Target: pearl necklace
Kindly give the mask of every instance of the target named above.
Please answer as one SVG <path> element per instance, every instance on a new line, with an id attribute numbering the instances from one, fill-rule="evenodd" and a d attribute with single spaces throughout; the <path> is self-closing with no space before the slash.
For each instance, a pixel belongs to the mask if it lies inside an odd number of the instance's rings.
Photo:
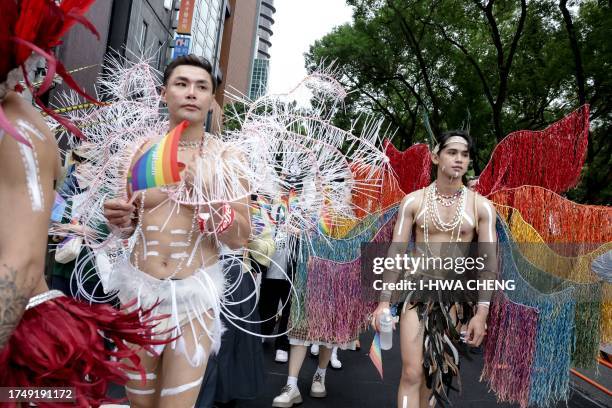
<path id="1" fill-rule="evenodd" d="M 457 199 L 457 198 L 461 196 L 462 192 L 463 189 L 460 189 L 453 193 L 449 195 L 445 195 L 440 193 L 437 187 L 437 183 L 434 182 L 435 192 L 435 197 L 437 202 L 438 202 L 445 207 L 449 207 L 453 205 Z"/>
<path id="2" fill-rule="evenodd" d="M 449 222 L 445 222 L 441 217 L 437 206 L 435 181 L 425 192 L 425 209 L 423 229 L 424 229 L 424 240 L 429 250 L 429 220 L 431 220 L 437 230 L 444 232 L 451 232 L 450 242 L 456 241 L 457 242 L 461 242 L 460 234 L 463 221 L 463 214 L 465 210 L 467 191 L 465 186 L 462 187 L 460 191 L 459 201 L 455 213 Z M 455 238 L 455 230 L 457 229 L 456 236 Z"/>

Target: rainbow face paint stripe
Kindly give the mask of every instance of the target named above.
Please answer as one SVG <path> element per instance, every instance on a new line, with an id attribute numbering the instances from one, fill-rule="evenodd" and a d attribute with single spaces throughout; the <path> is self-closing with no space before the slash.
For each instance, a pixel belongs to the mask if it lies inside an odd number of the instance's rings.
<path id="1" fill-rule="evenodd" d="M 137 161 L 131 169 L 128 178 L 133 191 L 142 190 L 176 183 L 180 181 L 180 171 L 185 167 L 183 163 L 178 162 L 178 145 L 180 137 L 185 128 L 190 124 L 186 121 L 184 121 L 176 127 L 143 154 Z"/>

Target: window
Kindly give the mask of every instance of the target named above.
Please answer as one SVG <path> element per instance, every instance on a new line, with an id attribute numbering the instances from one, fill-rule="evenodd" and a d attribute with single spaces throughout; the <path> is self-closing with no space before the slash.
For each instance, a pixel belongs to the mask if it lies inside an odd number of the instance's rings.
<path id="1" fill-rule="evenodd" d="M 140 42 L 139 46 L 144 50 L 146 49 L 146 44 L 148 33 L 148 26 L 147 22 L 143 20 L 143 23 L 140 38 Z"/>
<path id="2" fill-rule="evenodd" d="M 158 55 L 157 68 L 158 70 L 162 70 L 164 61 L 165 60 L 164 55 L 165 57 L 165 47 L 163 47 L 163 44 L 160 40 L 158 43 Z"/>
<path id="3" fill-rule="evenodd" d="M 252 99 L 256 99 L 265 94 L 267 90 L 268 74 L 268 68 L 269 60 L 256 58 L 254 61 L 252 75 L 251 79 L 250 98 Z"/>

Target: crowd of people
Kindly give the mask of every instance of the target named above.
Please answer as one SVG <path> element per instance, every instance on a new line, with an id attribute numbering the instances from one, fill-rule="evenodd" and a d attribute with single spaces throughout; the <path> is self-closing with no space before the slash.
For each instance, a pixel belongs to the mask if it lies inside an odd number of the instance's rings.
<path id="1" fill-rule="evenodd" d="M 297 379 L 308 350 L 319 359 L 310 390 L 311 397 L 324 398 L 327 394 L 325 381 L 328 364 L 340 370 L 339 349 L 356 349 L 358 339 L 346 344 L 332 344 L 293 334 L 289 324 L 293 281 L 299 260 L 297 245 L 278 235 L 286 233 L 277 226 L 288 207 L 268 200 L 264 195 L 253 194 L 245 199 L 209 209 L 210 218 L 200 219 L 202 208 L 178 209 L 161 187 L 131 192 L 132 196 L 109 198 L 104 203 L 104 217 L 108 222 L 97 231 L 136 240 L 126 261 L 115 265 L 114 282 L 105 288 L 111 294 L 104 300 L 111 305 L 130 305 L 135 297 L 140 308 L 166 317 L 156 324 L 153 337 L 159 343 L 138 351 L 139 364 L 144 373 L 128 373 L 125 388 L 131 406 L 230 406 L 238 400 L 255 398 L 264 386 L 263 343 L 273 338 L 276 363 L 288 365 L 287 383 L 271 404 L 276 407 L 289 407 L 302 402 Z M 393 240 L 407 243 L 413 233 L 419 242 L 450 240 L 449 232 L 462 223 L 461 236 L 470 241 L 474 237 L 487 241 L 495 240 L 493 230 L 494 211 L 488 201 L 464 188 L 461 180 L 467 169 L 471 141 L 468 134 L 457 132 L 443 135 L 432 157 L 438 169 L 438 180 L 429 187 L 407 196 L 402 202 Z M 69 243 L 87 226 L 78 225 L 79 197 L 87 191 L 89 181 L 81 175 L 92 158 L 85 142 L 73 149 L 67 159 L 67 173 L 57 193 L 67 204 L 63 213 L 53 225 L 51 239 L 54 254 L 46 280 L 51 290 L 82 300 L 104 298 L 97 270 L 96 260 L 81 254 L 93 249 Z M 192 55 L 175 59 L 165 70 L 161 97 L 169 112 L 169 129 L 188 121 L 178 140 L 178 159 L 186 165 L 185 175 L 195 182 L 196 152 L 211 161 L 217 160 L 224 147 L 205 133 L 205 122 L 216 87 L 210 64 L 204 59 Z M 423 368 L 423 333 L 419 331 L 419 320 L 427 319 L 422 302 L 407 307 L 401 317 L 403 368 L 397 404 L 428 406 L 433 388 L 437 397 L 444 396 L 443 383 L 425 379 Z M 481 301 L 472 320 L 464 321 L 468 328 L 467 341 L 476 346 L 482 342 L 488 307 L 487 301 Z M 5 111 L 9 111 L 11 98 L 28 110 L 18 118 L 39 122 L 35 112 L 16 95 L 5 97 Z M 42 147 L 38 156 L 38 173 L 43 177 L 45 163 L 54 164 L 57 149 L 51 144 L 48 160 L 43 160 Z M 383 293 L 373 321 L 374 327 L 380 310 L 389 307 L 389 294 Z M 449 202 L 436 220 L 431 212 L 442 199 Z M 223 309 L 235 316 L 248 316 L 250 322 L 229 322 Z M 5 138 L 2 148 L 26 148 L 16 140 Z M 139 147 L 133 161 L 144 155 L 155 142 L 151 141 Z M 452 218 L 455 224 L 438 232 L 438 224 Z M 49 215 L 52 192 L 44 192 L 47 204 L 44 217 Z M 435 231 L 423 237 L 425 219 Z M 231 293 L 223 295 L 225 285 L 232 287 Z M 460 211 L 460 217 L 451 217 L 451 211 Z M 77 266 L 88 273 L 75 274 Z M 188 255 L 197 251 L 194 263 Z M 48 224 L 41 219 L 38 224 L 42 228 Z M 442 378 L 429 371 L 428 377 Z M 425 336 L 445 335 L 445 331 Z M 48 133 L 43 122 L 40 131 Z M 40 257 L 37 270 L 43 270 Z M 209 234 L 209 239 L 199 239 L 204 234 Z M 223 224 L 228 213 L 231 221 Z M 90 261 L 79 263 L 81 257 Z"/>
<path id="2" fill-rule="evenodd" d="M 207 133 L 207 122 L 218 84 L 210 61 L 195 55 L 178 56 L 165 67 L 159 89 L 136 89 L 144 102 L 118 96 L 89 118 L 110 122 L 108 135 L 72 142 L 70 151 L 60 155 L 50 122 L 82 137 L 78 124 L 41 106 L 46 118 L 26 98 L 38 103 L 56 71 L 74 88 L 79 88 L 52 55 L 52 48 L 71 25 L 81 23 L 93 30 L 83 16 L 91 1 L 7 1 L 0 41 L 8 56 L 0 66 L 0 263 L 0 387 L 76 387 L 76 404 L 93 407 L 110 401 L 109 385 L 123 385 L 131 407 L 232 407 L 240 400 L 257 398 L 265 387 L 264 347 L 273 347 L 274 362 L 287 366 L 287 382 L 271 402 L 272 407 L 287 408 L 304 402 L 297 381 L 308 351 L 318 360 L 308 395 L 325 399 L 327 368 L 342 369 L 341 354 L 360 349 L 359 335 L 369 328 L 381 332 L 381 317 L 397 304 L 402 369 L 397 396 L 397 407 L 429 407 L 449 404 L 449 393 L 460 374 L 459 356 L 466 346 L 477 348 L 486 340 L 492 292 L 478 289 L 475 299 L 444 301 L 415 289 L 394 292 L 385 288 L 367 301 L 332 284 L 315 311 L 311 306 L 317 301 L 303 274 L 325 274 L 311 240 L 314 235 L 335 244 L 325 233 L 331 215 L 359 223 L 352 194 L 359 189 L 350 162 L 372 167 L 370 175 L 383 170 L 387 158 L 380 146 L 354 138 L 349 153 L 342 152 L 343 137 L 335 136 L 325 119 L 309 117 L 290 139 L 275 135 L 280 121 L 269 115 L 256 127 L 245 126 L 244 138 L 262 128 L 271 141 L 242 145 L 235 138 Z M 431 184 L 402 196 L 390 218 L 388 258 L 403 254 L 464 257 L 473 249 L 461 243 L 475 243 L 485 261 L 478 279 L 498 279 L 496 206 L 472 188 L 479 180 L 465 180 L 475 145 L 468 131 L 454 130 L 433 136 L 429 154 L 433 170 Z M 390 285 L 408 276 L 400 267 L 385 267 L 383 281 Z M 351 241 L 354 251 L 384 229 L 380 216 L 365 239 Z M 45 60 L 48 72 L 35 89 L 32 75 Z M 442 278 L 421 268 L 410 279 L 428 281 Z M 334 316 L 323 331 L 314 328 L 323 315 Z M 330 304 L 341 297 L 346 309 L 334 310 Z M 310 126 L 317 122 L 327 131 L 316 135 Z M 121 89 L 141 86 L 130 73 L 125 81 L 135 80 Z M 358 266 L 348 254 L 343 269 Z M 112 126 L 124 126 L 131 134 L 118 134 Z M 361 157 L 373 157 L 372 163 L 359 163 Z M 367 317 L 364 323 L 345 311 Z M 318 91 L 330 92 L 329 82 Z M 344 330 L 342 340 L 334 332 Z"/>

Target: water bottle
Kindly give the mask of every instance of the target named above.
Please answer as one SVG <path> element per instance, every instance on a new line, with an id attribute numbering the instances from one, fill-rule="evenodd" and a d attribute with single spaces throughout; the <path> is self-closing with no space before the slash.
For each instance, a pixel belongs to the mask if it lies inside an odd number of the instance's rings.
<path id="1" fill-rule="evenodd" d="M 385 307 L 380 315 L 380 345 L 382 350 L 389 350 L 392 348 L 393 326 L 393 318 L 389 309 Z"/>

